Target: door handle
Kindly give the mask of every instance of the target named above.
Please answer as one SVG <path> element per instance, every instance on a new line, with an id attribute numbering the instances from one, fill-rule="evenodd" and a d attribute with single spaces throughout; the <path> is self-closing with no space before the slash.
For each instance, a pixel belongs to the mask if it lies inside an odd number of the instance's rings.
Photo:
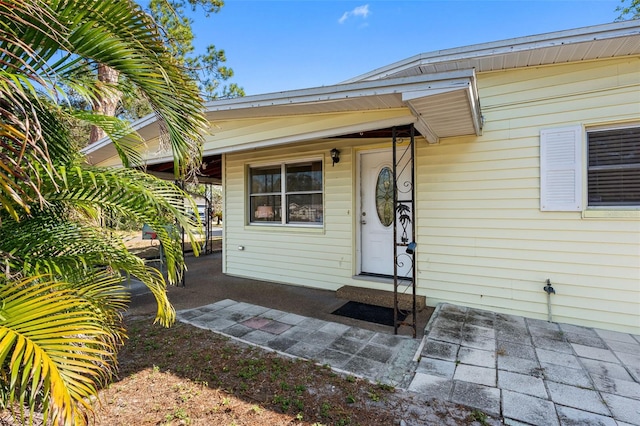
<path id="1" fill-rule="evenodd" d="M 361 222 L 362 226 L 363 225 L 367 223 L 366 220 L 362 219 Z"/>

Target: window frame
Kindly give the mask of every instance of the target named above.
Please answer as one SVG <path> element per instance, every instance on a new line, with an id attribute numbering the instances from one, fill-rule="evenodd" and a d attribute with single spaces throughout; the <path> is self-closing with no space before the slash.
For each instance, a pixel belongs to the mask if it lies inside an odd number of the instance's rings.
<path id="1" fill-rule="evenodd" d="M 629 204 L 589 205 L 589 170 L 588 133 L 601 131 L 618 130 L 633 128 L 640 128 L 640 121 L 632 121 L 605 124 L 577 125 L 571 125 L 540 129 L 540 211 L 567 212 L 571 211 L 582 212 L 582 218 L 612 218 L 633 219 L 640 218 L 640 205 Z"/>
<path id="2" fill-rule="evenodd" d="M 256 163 L 248 164 L 246 173 L 247 179 L 247 193 L 245 215 L 246 213 L 246 223 L 250 226 L 282 227 L 295 228 L 323 228 L 325 221 L 325 163 L 323 157 L 311 157 L 307 158 L 299 158 L 275 162 Z M 320 194 L 322 202 L 322 220 L 319 222 L 304 222 L 288 221 L 289 213 L 289 207 L 287 202 L 288 196 L 295 195 L 313 195 Z M 287 186 L 287 167 L 306 164 L 307 163 L 319 163 L 321 176 L 321 188 L 318 190 L 288 191 Z M 263 196 L 265 195 L 279 196 L 281 216 L 279 221 L 258 221 L 252 220 L 252 197 Z M 252 193 L 252 169 L 271 168 L 280 167 L 280 181 L 281 183 L 279 192 L 257 193 Z"/>
<path id="3" fill-rule="evenodd" d="M 590 189 L 591 188 L 589 175 L 591 171 L 621 170 L 629 167 L 629 165 L 622 165 L 618 167 L 615 165 L 605 166 L 590 166 L 591 158 L 590 135 L 596 133 L 615 131 L 623 131 L 629 129 L 636 129 L 640 130 L 640 123 L 633 122 L 615 126 L 617 125 L 586 127 L 585 132 L 585 167 L 584 171 L 585 175 L 585 202 L 587 210 L 596 211 L 601 211 L 606 210 L 611 211 L 640 210 L 640 201 L 636 204 L 591 204 Z"/>

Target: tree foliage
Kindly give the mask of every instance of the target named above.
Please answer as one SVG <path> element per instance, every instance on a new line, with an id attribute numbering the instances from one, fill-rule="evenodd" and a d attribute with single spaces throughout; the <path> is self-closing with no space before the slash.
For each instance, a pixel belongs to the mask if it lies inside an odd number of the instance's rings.
<path id="1" fill-rule="evenodd" d="M 640 19 L 640 0 L 621 0 L 621 4 L 615 10 L 620 13 L 616 21 L 630 20 L 635 19 Z"/>
<path id="2" fill-rule="evenodd" d="M 139 164 L 139 156 L 132 147 L 139 139 L 126 121 L 90 112 L 84 106 L 116 92 L 126 95 L 142 93 L 165 128 L 179 175 L 199 164 L 202 136 L 206 123 L 197 85 L 164 46 L 164 40 L 150 16 L 131 0 L 2 0 L 0 6 L 0 409 L 10 409 L 25 423 L 36 412 L 43 412 L 45 420 L 57 425 L 85 424 L 96 389 L 114 373 L 117 349 L 126 336 L 120 320 L 129 296 L 121 284 L 125 276 L 132 275 L 147 285 L 159 302 L 156 320 L 167 326 L 174 321 L 174 311 L 166 297 L 166 284 L 178 282 L 185 266 L 177 230 L 182 227 L 193 243 L 197 226 L 187 213 L 196 205 L 185 206 L 186 193 L 176 186 L 129 167 L 115 170 L 93 167 L 84 163 L 69 127 L 77 121 L 98 126 L 107 132 L 125 166 Z M 101 225 L 105 214 L 115 214 L 152 225 L 164 247 L 168 278 L 126 250 L 123 241 L 113 236 L 109 228 Z M 102 64 L 122 75 L 122 81 L 116 84 L 97 81 L 94 76 Z M 72 90 L 81 102 L 75 104 L 67 94 Z"/>
<path id="3" fill-rule="evenodd" d="M 207 45 L 205 53 L 195 54 L 194 42 L 195 38 L 192 27 L 193 21 L 188 15 L 188 11 L 195 12 L 201 11 L 207 19 L 213 14 L 218 13 L 225 3 L 221 0 L 150 0 L 148 8 L 150 13 L 164 31 L 165 40 L 171 52 L 178 61 L 186 66 L 188 72 L 194 80 L 198 81 L 200 91 L 207 100 L 244 96 L 244 90 L 234 83 L 228 85 L 222 84 L 233 76 L 233 70 L 225 65 L 226 59 L 225 51 L 217 48 L 212 44 Z"/>
<path id="4" fill-rule="evenodd" d="M 218 13 L 224 4 L 222 0 L 150 0 L 146 5 L 148 13 L 160 27 L 160 34 L 166 46 L 178 64 L 184 69 L 191 80 L 195 82 L 202 97 L 208 100 L 245 96 L 244 90 L 235 83 L 225 84 L 233 75 L 233 70 L 225 65 L 226 59 L 224 50 L 218 49 L 213 44 L 206 46 L 205 53 L 196 54 L 194 45 L 193 20 L 189 17 L 189 13 L 202 12 L 207 19 L 213 14 Z M 123 120 L 134 121 L 153 112 L 153 107 L 143 91 L 137 90 L 135 82 L 130 82 L 115 69 L 99 64 L 96 73 L 92 78 L 97 79 L 99 84 L 112 87 L 111 91 L 103 91 L 93 102 L 88 102 L 71 88 L 67 88 L 67 92 L 72 95 L 72 102 L 84 109 L 92 110 L 106 116 L 116 116 Z M 72 121 L 78 143 L 83 146 L 89 143 L 94 143 L 107 135 L 97 126 L 92 126 L 80 121 Z M 91 134 L 88 139 L 85 134 Z"/>

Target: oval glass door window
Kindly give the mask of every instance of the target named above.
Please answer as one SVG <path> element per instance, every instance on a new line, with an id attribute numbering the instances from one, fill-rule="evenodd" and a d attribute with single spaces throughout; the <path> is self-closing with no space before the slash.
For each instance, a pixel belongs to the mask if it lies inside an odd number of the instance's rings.
<path id="1" fill-rule="evenodd" d="M 375 199 L 376 201 L 376 209 L 380 222 L 386 227 L 390 226 L 393 222 L 393 185 L 392 172 L 389 167 L 383 167 L 379 173 L 377 178 Z"/>

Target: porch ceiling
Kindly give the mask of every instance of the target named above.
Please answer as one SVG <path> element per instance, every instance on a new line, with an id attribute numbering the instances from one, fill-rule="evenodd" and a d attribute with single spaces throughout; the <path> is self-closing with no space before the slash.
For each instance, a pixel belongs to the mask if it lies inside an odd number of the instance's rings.
<path id="1" fill-rule="evenodd" d="M 201 183 L 208 183 L 216 185 L 222 185 L 222 160 L 221 155 L 216 155 L 203 156 L 203 163 L 198 172 L 196 179 Z M 166 161 L 147 165 L 146 172 L 155 176 L 168 180 L 174 180 L 174 165 L 173 161 Z"/>

